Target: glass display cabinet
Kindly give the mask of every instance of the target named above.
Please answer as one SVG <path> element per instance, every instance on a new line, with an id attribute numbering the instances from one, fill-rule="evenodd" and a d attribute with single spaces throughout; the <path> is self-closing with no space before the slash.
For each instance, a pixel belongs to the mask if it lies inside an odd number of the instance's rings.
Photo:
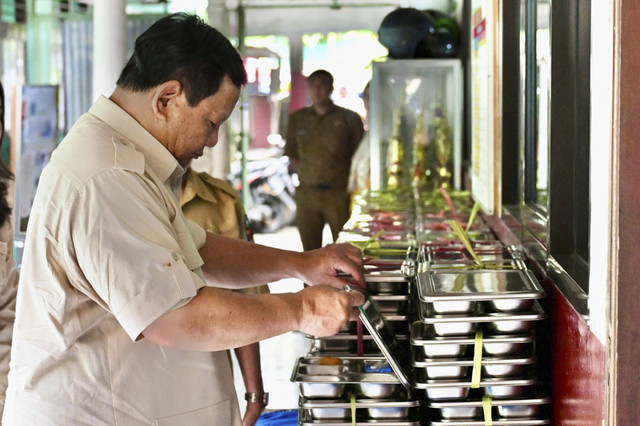
<path id="1" fill-rule="evenodd" d="M 390 60 L 374 63 L 370 100 L 370 117 L 371 185 L 373 190 L 413 185 L 429 189 L 443 186 L 459 189 L 461 185 L 463 90 L 463 76 L 461 62 L 457 59 L 422 59 L 418 60 Z"/>

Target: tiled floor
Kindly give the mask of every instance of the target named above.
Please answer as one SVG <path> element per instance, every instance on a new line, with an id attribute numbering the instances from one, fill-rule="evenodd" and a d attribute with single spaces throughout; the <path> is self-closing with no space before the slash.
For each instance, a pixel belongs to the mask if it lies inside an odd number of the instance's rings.
<path id="1" fill-rule="evenodd" d="M 265 391 L 270 393 L 269 409 L 292 409 L 297 407 L 298 397 L 298 388 L 290 381 L 293 365 L 298 357 L 306 355 L 309 349 L 309 343 L 300 332 L 291 332 L 260 342 L 262 371 Z M 298 233 L 295 227 L 288 227 L 272 234 L 255 234 L 256 243 L 289 250 L 301 251 L 302 249 Z M 297 292 L 303 288 L 302 281 L 295 279 L 287 279 L 269 284 L 272 293 Z M 245 405 L 244 400 L 245 391 L 241 373 L 236 362 L 234 362 L 234 375 L 236 389 L 242 411 Z M 328 226 L 324 230 L 323 238 L 325 245 L 331 241 L 331 236 Z"/>

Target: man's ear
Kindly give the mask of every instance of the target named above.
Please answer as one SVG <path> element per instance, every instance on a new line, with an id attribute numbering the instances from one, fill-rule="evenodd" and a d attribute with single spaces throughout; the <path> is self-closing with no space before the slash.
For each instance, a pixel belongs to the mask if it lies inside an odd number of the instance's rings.
<path id="1" fill-rule="evenodd" d="M 171 80 L 157 86 L 153 89 L 152 104 L 152 111 L 156 119 L 167 122 L 170 109 L 181 105 L 184 100 L 182 87 L 179 81 Z"/>

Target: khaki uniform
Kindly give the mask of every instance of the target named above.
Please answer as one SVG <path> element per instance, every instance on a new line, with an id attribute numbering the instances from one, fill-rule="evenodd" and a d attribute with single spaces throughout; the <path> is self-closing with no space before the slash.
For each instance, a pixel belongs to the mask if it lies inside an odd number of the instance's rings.
<path id="1" fill-rule="evenodd" d="M 239 196 L 236 190 L 228 183 L 202 172 L 197 172 L 190 168 L 186 172 L 186 180 L 181 194 L 180 203 L 184 215 L 190 220 L 204 228 L 207 232 L 243 240 L 247 239 L 245 223 L 245 213 Z M 238 291 L 246 294 L 269 294 L 268 285 L 255 287 L 249 287 Z"/>
<path id="2" fill-rule="evenodd" d="M 18 274 L 13 254 L 13 225 L 11 220 L 6 220 L 0 229 L 0 416 L 3 410 L 8 379 L 12 335 L 15 316 L 16 295 L 18 286 Z"/>
<path id="3" fill-rule="evenodd" d="M 80 118 L 55 152 L 41 176 L 28 227 L 18 294 L 9 379 L 3 425 L 240 425 L 241 421 L 229 364 L 224 352 L 205 352 L 172 350 L 147 341 L 140 333 L 165 312 L 187 304 L 205 284 L 201 268 L 203 262 L 198 251 L 205 243 L 205 230 L 184 218 L 176 196 L 183 171 L 173 156 L 128 114 L 108 99 L 101 97 L 88 113 Z"/>
<path id="4" fill-rule="evenodd" d="M 323 115 L 319 115 L 310 107 L 301 109 L 290 116 L 288 127 L 285 154 L 297 161 L 297 170 L 300 180 L 300 186 L 296 192 L 297 210 L 296 223 L 301 235 L 304 250 L 311 250 L 322 246 L 322 230 L 325 223 L 329 223 L 334 240 L 349 216 L 349 197 L 347 191 L 347 186 L 351 161 L 364 133 L 362 121 L 355 112 L 332 104 L 329 110 Z"/>

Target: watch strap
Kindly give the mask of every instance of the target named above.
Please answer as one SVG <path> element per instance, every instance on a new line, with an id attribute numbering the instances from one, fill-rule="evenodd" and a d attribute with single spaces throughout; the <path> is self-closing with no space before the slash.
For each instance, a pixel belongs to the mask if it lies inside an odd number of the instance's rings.
<path id="1" fill-rule="evenodd" d="M 245 393 L 245 400 L 250 403 L 255 403 L 259 402 L 263 404 L 265 407 L 268 403 L 269 397 L 269 393 L 267 392 L 260 394 L 252 392 L 249 392 Z"/>

